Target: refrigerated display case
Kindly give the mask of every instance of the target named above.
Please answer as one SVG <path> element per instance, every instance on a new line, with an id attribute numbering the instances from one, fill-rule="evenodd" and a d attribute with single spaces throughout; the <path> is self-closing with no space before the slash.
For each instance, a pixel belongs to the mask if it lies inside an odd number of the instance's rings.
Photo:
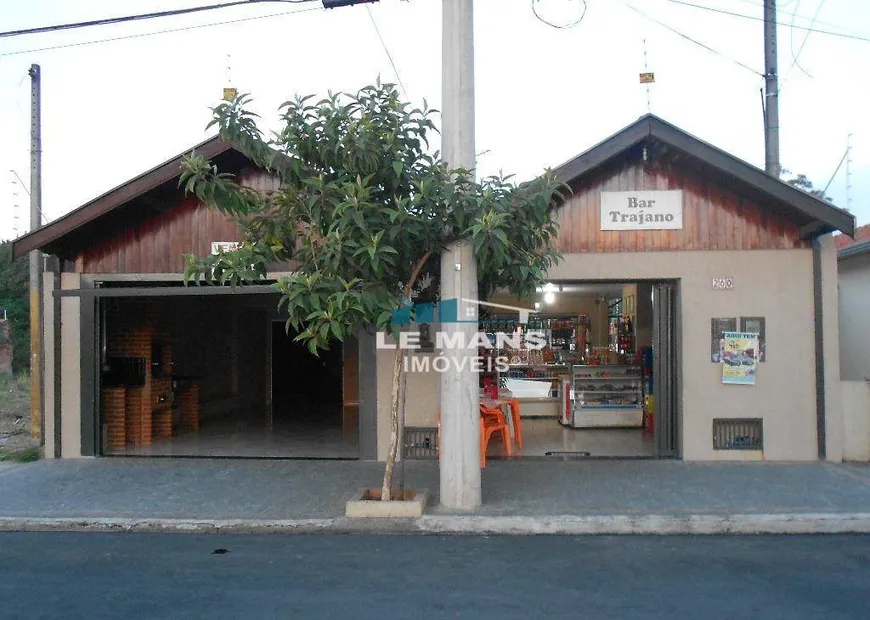
<path id="1" fill-rule="evenodd" d="M 643 394 L 641 370 L 640 366 L 620 365 L 576 365 L 572 367 L 571 406 L 563 411 L 560 420 L 564 425 L 577 428 L 641 427 L 643 422 Z"/>

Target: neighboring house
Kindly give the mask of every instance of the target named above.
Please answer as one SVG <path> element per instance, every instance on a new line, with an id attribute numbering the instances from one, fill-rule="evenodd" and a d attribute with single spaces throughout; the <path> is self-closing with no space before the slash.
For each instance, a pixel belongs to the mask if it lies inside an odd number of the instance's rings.
<path id="1" fill-rule="evenodd" d="M 844 427 L 846 443 L 845 459 L 866 461 L 870 459 L 870 369 L 870 326 L 867 321 L 870 316 L 870 239 L 847 245 L 838 251 L 840 342 L 840 372 L 843 385 Z M 870 226 L 862 226 L 859 230 L 870 230 Z"/>
<path id="2" fill-rule="evenodd" d="M 655 356 L 655 432 L 651 456 L 695 460 L 761 458 L 780 461 L 839 460 L 843 455 L 837 327 L 836 252 L 831 232 L 855 235 L 854 217 L 649 114 L 555 170 L 574 192 L 553 214 L 561 226 L 556 245 L 565 257 L 547 276 L 566 291 L 635 290 L 639 308 L 655 300 L 647 325 Z M 375 334 L 364 333 L 313 363 L 288 345 L 275 291 L 266 283 L 238 288 L 182 286 L 183 253 L 207 254 L 215 243 L 239 241 L 239 230 L 224 216 L 183 195 L 178 186 L 180 155 L 15 242 L 16 257 L 38 248 L 53 257 L 54 270 L 45 277 L 45 439 L 47 456 L 75 457 L 114 454 L 183 454 L 251 456 L 328 456 L 383 460 L 388 447 L 392 352 L 375 348 Z M 720 335 L 710 325 L 729 325 L 764 331 L 755 385 L 726 385 L 718 358 Z M 407 425 L 436 427 L 439 378 L 431 374 L 408 375 Z M 213 138 L 195 148 L 222 168 L 263 191 L 275 183 L 222 141 Z M 763 447 L 740 434 L 731 443 L 754 449 L 730 451 L 716 446 L 716 425 L 734 422 L 763 432 Z M 594 297 L 589 308 L 608 309 Z"/>
<path id="3" fill-rule="evenodd" d="M 866 224 L 856 228 L 856 229 L 854 238 L 845 234 L 839 234 L 834 236 L 834 242 L 837 249 L 841 250 L 864 241 L 870 241 L 870 224 Z"/>

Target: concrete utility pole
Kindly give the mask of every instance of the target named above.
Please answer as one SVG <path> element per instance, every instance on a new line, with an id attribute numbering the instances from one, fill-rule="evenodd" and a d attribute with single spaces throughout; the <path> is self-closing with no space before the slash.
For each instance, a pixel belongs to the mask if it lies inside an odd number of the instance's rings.
<path id="1" fill-rule="evenodd" d="M 42 258 L 40 250 L 33 250 L 29 257 L 30 325 L 31 356 L 31 438 L 42 439 L 42 405 L 43 401 L 42 386 L 41 322 L 42 312 Z M 31 233 L 41 227 L 41 73 L 39 64 L 32 64 L 29 73 L 31 80 L 31 140 L 30 227 Z"/>
<path id="2" fill-rule="evenodd" d="M 478 355 L 476 349 L 446 349 L 442 353 L 450 362 L 450 367 L 440 377 L 441 423 L 440 468 L 440 501 L 443 506 L 456 510 L 472 510 L 481 505 L 480 436 L 478 380 L 469 358 Z M 473 0 L 442 0 L 442 155 L 451 168 L 475 169 Z M 441 323 L 441 328 L 449 338 L 460 334 L 468 344 L 477 332 L 477 305 L 461 301 L 478 297 L 477 265 L 470 240 L 460 240 L 443 251 L 441 263 L 441 300 L 456 299 L 458 319 L 467 323 Z"/>
<path id="3" fill-rule="evenodd" d="M 764 9 L 764 35 L 765 69 L 765 170 L 769 175 L 779 178 L 781 171 L 779 153 L 779 118 L 778 95 L 777 43 L 776 0 L 765 0 Z"/>

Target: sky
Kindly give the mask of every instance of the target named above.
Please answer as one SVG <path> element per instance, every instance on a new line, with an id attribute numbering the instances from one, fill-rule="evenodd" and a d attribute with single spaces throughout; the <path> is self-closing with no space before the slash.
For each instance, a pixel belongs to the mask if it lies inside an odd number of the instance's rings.
<path id="1" fill-rule="evenodd" d="M 210 136 L 204 129 L 226 85 L 251 94 L 266 129 L 278 127 L 277 106 L 297 94 L 354 91 L 378 78 L 395 83 L 397 71 L 408 100 L 438 108 L 441 100 L 441 2 L 437 0 L 382 0 L 378 3 L 324 11 L 318 3 L 265 3 L 191 15 L 36 35 L 0 39 L 0 239 L 10 239 L 29 230 L 29 66 L 36 62 L 42 69 L 43 216 L 49 222 Z M 532 0 L 478 0 L 474 3 L 476 148 L 479 174 L 511 173 L 521 181 L 574 157 L 649 111 L 756 166 L 764 167 L 762 107 L 763 39 L 762 0 L 685 0 L 691 3 L 757 18 L 734 17 L 665 0 L 586 0 L 586 16 L 573 28 L 553 28 L 534 15 Z M 780 0 L 778 22 L 782 166 L 825 187 L 836 205 L 852 210 L 860 224 L 870 223 L 870 121 L 866 75 L 870 52 L 870 4 L 864 0 Z M 216 3 L 212 0 L 143 0 L 70 2 L 62 0 L 0 0 L 1 31 Z M 565 26 L 581 15 L 583 0 L 533 0 L 541 18 Z M 851 134 L 849 204 L 845 162 L 834 176 Z M 646 70 L 656 73 L 649 100 L 637 74 Z M 852 39 L 791 28 L 791 24 L 866 38 Z"/>

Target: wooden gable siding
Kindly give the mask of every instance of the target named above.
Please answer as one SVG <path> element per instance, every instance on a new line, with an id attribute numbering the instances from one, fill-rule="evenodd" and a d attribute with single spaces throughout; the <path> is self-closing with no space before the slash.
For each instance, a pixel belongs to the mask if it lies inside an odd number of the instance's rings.
<path id="1" fill-rule="evenodd" d="M 83 273 L 122 274 L 145 273 L 182 273 L 184 268 L 184 254 L 193 253 L 199 256 L 211 253 L 211 243 L 221 241 L 240 241 L 244 235 L 234 221 L 215 209 L 210 209 L 193 197 L 180 198 L 177 205 L 138 221 L 133 220 L 121 231 L 99 242 L 88 245 L 75 259 L 76 271 Z M 264 193 L 278 189 L 276 180 L 260 170 L 243 170 L 239 175 L 239 181 Z"/>
<path id="2" fill-rule="evenodd" d="M 180 205 L 167 212 L 156 215 L 128 228 L 120 234 L 86 248 L 76 261 L 77 271 L 84 273 L 113 273 L 123 274 L 138 273 L 181 273 L 184 268 L 184 254 L 208 255 L 211 251 L 211 243 L 215 241 L 237 241 L 241 239 L 241 232 L 233 221 L 214 209 L 210 209 L 195 199 L 185 199 Z"/>
<path id="3" fill-rule="evenodd" d="M 627 165 L 615 172 L 597 175 L 585 181 L 556 213 L 554 217 L 561 227 L 555 246 L 563 253 L 657 251 L 675 250 L 738 250 L 783 249 L 809 247 L 800 239 L 799 226 L 714 182 L 697 175 L 679 171 L 670 166 L 652 167 L 637 163 Z M 672 190 L 683 189 L 683 230 L 623 231 L 600 231 L 600 191 Z"/>

